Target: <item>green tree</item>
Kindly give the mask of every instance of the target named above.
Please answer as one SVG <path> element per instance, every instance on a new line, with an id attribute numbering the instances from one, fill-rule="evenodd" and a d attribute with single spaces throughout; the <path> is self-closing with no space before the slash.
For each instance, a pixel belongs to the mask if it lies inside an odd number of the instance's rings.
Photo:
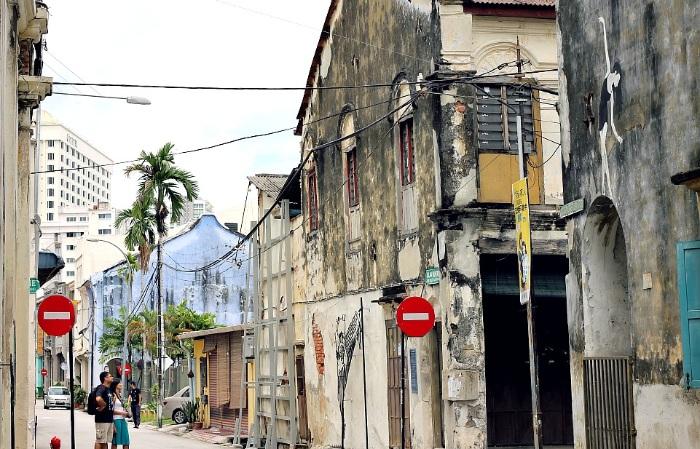
<path id="1" fill-rule="evenodd" d="M 152 249 L 156 242 L 156 222 L 151 203 L 148 201 L 137 201 L 130 208 L 120 211 L 115 220 L 115 226 L 124 229 L 125 233 L 124 241 L 126 246 L 129 251 L 133 251 L 138 250 L 140 262 L 140 268 L 143 274 L 147 271 L 150 256 Z"/>
<path id="2" fill-rule="evenodd" d="M 162 241 L 167 232 L 167 219 L 169 215 L 172 222 L 179 222 L 184 212 L 185 201 L 192 201 L 197 198 L 199 189 L 198 184 L 191 173 L 176 166 L 174 162 L 173 147 L 172 143 L 167 143 L 155 153 L 142 151 L 137 161 L 125 169 L 125 175 L 137 174 L 139 184 L 137 202 L 153 205 L 156 227 L 158 236 L 157 245 L 157 293 L 158 329 L 164 330 L 164 323 L 162 311 Z M 164 347 L 163 332 L 158 332 L 157 357 L 161 358 Z M 158 371 L 158 386 L 159 396 L 163 395 L 163 380 L 162 369 Z M 162 427 L 162 417 L 159 412 L 158 421 L 158 427 Z M 158 397 L 158 402 L 162 402 L 162 397 Z"/>

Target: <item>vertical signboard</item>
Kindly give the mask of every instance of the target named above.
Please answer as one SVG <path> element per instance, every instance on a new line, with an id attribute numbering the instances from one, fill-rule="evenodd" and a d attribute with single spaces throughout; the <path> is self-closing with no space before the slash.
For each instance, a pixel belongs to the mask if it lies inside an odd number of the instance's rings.
<path id="1" fill-rule="evenodd" d="M 527 304 L 530 300 L 531 268 L 531 245 L 528 192 L 527 178 L 523 178 L 513 184 L 512 187 L 515 221 L 516 239 L 516 251 L 518 262 L 519 283 L 520 297 L 520 304 Z"/>

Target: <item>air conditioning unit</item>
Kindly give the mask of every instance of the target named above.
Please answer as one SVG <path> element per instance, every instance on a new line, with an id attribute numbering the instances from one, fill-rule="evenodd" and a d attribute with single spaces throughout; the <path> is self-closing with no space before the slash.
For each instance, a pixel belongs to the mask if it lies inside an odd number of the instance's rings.
<path id="1" fill-rule="evenodd" d="M 243 339 L 243 354 L 246 359 L 255 359 L 255 335 L 246 335 Z"/>

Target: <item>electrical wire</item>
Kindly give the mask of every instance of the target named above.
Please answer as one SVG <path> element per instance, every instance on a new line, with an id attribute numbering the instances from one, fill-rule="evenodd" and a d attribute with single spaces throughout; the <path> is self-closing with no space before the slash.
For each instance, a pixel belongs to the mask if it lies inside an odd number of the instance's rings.
<path id="1" fill-rule="evenodd" d="M 273 135 L 288 131 L 293 131 L 297 129 L 297 125 L 290 127 L 264 133 L 260 133 L 237 138 L 211 145 L 183 151 L 176 151 L 172 153 L 176 155 L 193 153 L 216 148 L 246 140 Z M 117 162 L 79 166 L 71 168 L 64 168 L 34 171 L 29 174 L 44 174 L 48 173 L 76 171 L 78 170 L 114 166 L 137 162 L 140 159 L 131 159 Z M 389 100 L 354 108 L 348 111 L 343 111 L 304 123 L 303 126 L 309 125 L 332 118 L 336 117 L 345 113 L 350 112 L 358 111 L 386 104 L 394 100 Z"/>
<path id="2" fill-rule="evenodd" d="M 223 255 L 214 260 L 208 264 L 194 269 L 182 270 L 168 267 L 177 271 L 185 272 L 204 271 L 222 262 L 239 250 L 243 243 L 250 239 L 265 220 L 270 215 L 290 186 L 297 173 L 301 170 L 312 155 L 316 152 L 326 148 L 334 146 L 343 141 L 357 136 L 381 122 L 415 101 L 419 94 L 415 94 L 407 101 L 358 130 L 328 142 L 307 150 L 307 154 L 297 167 L 293 171 L 281 189 L 277 197 L 265 214 L 258 220 L 258 222 L 236 246 Z M 348 179 L 345 179 L 340 188 L 345 185 Z M 248 259 L 239 262 L 242 264 Z"/>

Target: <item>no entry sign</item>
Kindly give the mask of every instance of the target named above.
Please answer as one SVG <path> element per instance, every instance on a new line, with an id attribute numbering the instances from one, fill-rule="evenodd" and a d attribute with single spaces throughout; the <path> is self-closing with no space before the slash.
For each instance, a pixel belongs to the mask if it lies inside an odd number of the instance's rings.
<path id="1" fill-rule="evenodd" d="M 46 377 L 48 373 L 49 372 L 45 369 L 47 368 L 43 368 L 42 367 L 41 372 L 42 377 Z"/>
<path id="2" fill-rule="evenodd" d="M 427 334 L 433 328 L 435 321 L 435 313 L 432 305 L 426 299 L 419 297 L 410 297 L 403 300 L 399 306 L 396 313 L 397 324 L 404 334 L 411 337 L 421 337 Z"/>
<path id="3" fill-rule="evenodd" d="M 44 299 L 40 305 L 38 311 L 38 321 L 40 326 L 48 335 L 55 336 L 61 336 L 67 334 L 71 329 L 75 321 L 75 313 L 74 306 L 70 299 L 61 295 L 53 295 Z"/>

